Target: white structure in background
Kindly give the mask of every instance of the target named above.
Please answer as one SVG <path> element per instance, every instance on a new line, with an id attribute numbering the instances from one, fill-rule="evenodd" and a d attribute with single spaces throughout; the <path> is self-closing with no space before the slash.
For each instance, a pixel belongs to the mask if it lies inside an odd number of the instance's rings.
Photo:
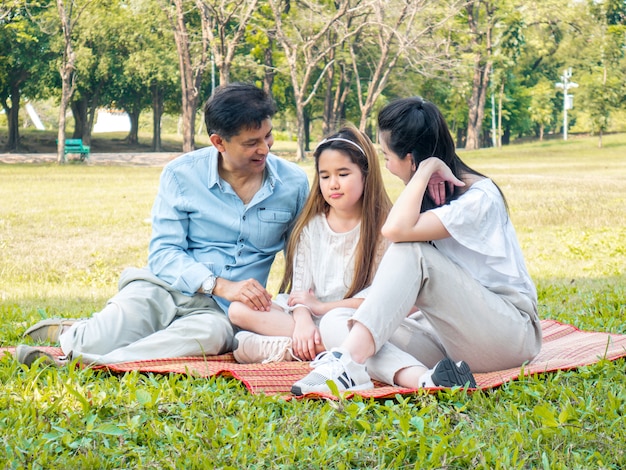
<path id="1" fill-rule="evenodd" d="M 557 88 L 563 89 L 563 140 L 567 140 L 568 124 L 567 111 L 573 108 L 573 95 L 568 94 L 568 90 L 571 88 L 577 88 L 578 84 L 570 81 L 572 74 L 572 69 L 571 67 L 565 70 L 561 78 L 561 82 L 556 83 Z"/>
<path id="2" fill-rule="evenodd" d="M 129 132 L 131 127 L 130 119 L 127 112 L 108 109 L 99 109 L 97 112 L 97 118 L 92 133 L 121 132 Z"/>
<path id="3" fill-rule="evenodd" d="M 36 128 L 38 130 L 45 130 L 45 126 L 43 124 L 36 111 L 30 102 L 27 102 L 25 106 L 27 112 L 33 124 Z"/>

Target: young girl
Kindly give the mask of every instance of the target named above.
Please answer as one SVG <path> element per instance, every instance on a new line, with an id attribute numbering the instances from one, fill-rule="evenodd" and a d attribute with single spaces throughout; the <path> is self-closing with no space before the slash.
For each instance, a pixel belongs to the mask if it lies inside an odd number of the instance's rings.
<path id="1" fill-rule="evenodd" d="M 394 242 L 387 250 L 365 300 L 352 316 L 340 311 L 324 317 L 320 326 L 323 341 L 330 350 L 320 355 L 311 365 L 316 369 L 292 387 L 294 395 L 329 391 L 327 380 L 334 381 L 339 390 L 360 390 L 373 387 L 370 376 L 387 383 L 413 388 L 428 387 L 476 386 L 472 372 L 486 372 L 517 367 L 532 359 L 540 350 L 542 336 L 537 310 L 536 290 L 528 274 L 503 195 L 493 181 L 467 166 L 457 155 L 445 119 L 434 105 L 417 97 L 394 101 L 381 111 L 378 118 L 380 140 L 387 168 L 407 185 L 394 205 L 382 229 L 383 235 Z M 406 318 L 411 308 L 418 308 L 418 312 Z"/>
<path id="2" fill-rule="evenodd" d="M 381 171 L 376 152 L 370 140 L 355 128 L 348 126 L 322 141 L 315 150 L 315 184 L 302 211 L 295 224 L 286 251 L 286 267 L 280 290 L 291 294 L 280 294 L 268 312 L 257 311 L 240 302 L 233 302 L 228 310 L 231 323 L 244 330 L 236 335 L 234 355 L 239 363 L 267 362 L 286 360 L 311 360 L 325 349 L 317 326 L 321 317 L 333 309 L 346 308 L 352 313 L 363 301 L 364 291 L 373 279 L 374 273 L 387 245 L 379 231 L 392 205 L 383 185 Z"/>

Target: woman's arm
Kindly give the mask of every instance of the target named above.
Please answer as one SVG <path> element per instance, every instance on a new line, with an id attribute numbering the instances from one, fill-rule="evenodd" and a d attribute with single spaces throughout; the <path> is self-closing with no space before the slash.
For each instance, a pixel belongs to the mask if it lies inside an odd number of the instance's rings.
<path id="1" fill-rule="evenodd" d="M 456 186 L 462 186 L 466 184 L 455 177 L 449 167 L 440 158 L 432 157 L 421 162 L 417 170 L 392 208 L 382 229 L 382 235 L 394 242 L 430 241 L 449 237 L 450 235 L 437 216 L 427 211 L 422 214 L 420 210 L 425 193 L 429 186 L 441 184 L 442 185 L 450 184 Z"/>

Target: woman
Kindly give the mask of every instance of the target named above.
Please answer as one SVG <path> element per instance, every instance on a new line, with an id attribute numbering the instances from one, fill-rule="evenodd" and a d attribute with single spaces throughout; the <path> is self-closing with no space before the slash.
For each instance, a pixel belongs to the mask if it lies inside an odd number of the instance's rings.
<path id="1" fill-rule="evenodd" d="M 538 353 L 541 346 L 541 331 L 537 310 L 536 289 L 528 274 L 503 195 L 493 181 L 466 165 L 457 155 L 447 124 L 436 106 L 418 97 L 391 102 L 380 113 L 378 119 L 380 140 L 387 168 L 406 184 L 382 228 L 382 234 L 394 243 L 385 254 L 366 299 L 351 317 L 347 311 L 330 312 L 321 322 L 322 339 L 330 351 L 320 354 L 312 364 L 314 371 L 293 385 L 292 392 L 297 395 L 313 392 L 329 392 L 327 381 L 333 381 L 340 391 L 372 388 L 371 378 L 409 388 L 428 387 L 476 386 L 472 372 L 486 372 L 520 366 Z M 407 313 L 419 310 L 408 318 Z"/>

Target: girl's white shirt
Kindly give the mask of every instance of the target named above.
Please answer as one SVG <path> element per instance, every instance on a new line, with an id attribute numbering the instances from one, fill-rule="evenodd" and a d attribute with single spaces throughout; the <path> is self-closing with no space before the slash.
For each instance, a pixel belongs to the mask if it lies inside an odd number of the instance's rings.
<path id="1" fill-rule="evenodd" d="M 343 299 L 351 284 L 354 276 L 355 252 L 360 239 L 361 222 L 352 229 L 346 232 L 340 233 L 333 231 L 327 221 L 325 214 L 317 214 L 303 229 L 297 246 L 294 260 L 292 290 L 297 291 L 312 289 L 316 297 L 322 302 L 337 301 Z M 377 251 L 377 266 L 389 243 L 381 237 L 382 241 Z M 355 297 L 364 298 L 366 289 L 358 293 Z"/>
<path id="2" fill-rule="evenodd" d="M 462 195 L 448 204 L 431 210 L 441 221 L 451 236 L 444 239 L 434 241 L 435 246 L 457 264 L 472 274 L 474 278 L 484 286 L 490 289 L 501 287 L 512 287 L 529 296 L 537 303 L 536 288 L 528 273 L 515 230 L 507 212 L 503 198 L 492 180 L 486 178 L 476 182 Z"/>

